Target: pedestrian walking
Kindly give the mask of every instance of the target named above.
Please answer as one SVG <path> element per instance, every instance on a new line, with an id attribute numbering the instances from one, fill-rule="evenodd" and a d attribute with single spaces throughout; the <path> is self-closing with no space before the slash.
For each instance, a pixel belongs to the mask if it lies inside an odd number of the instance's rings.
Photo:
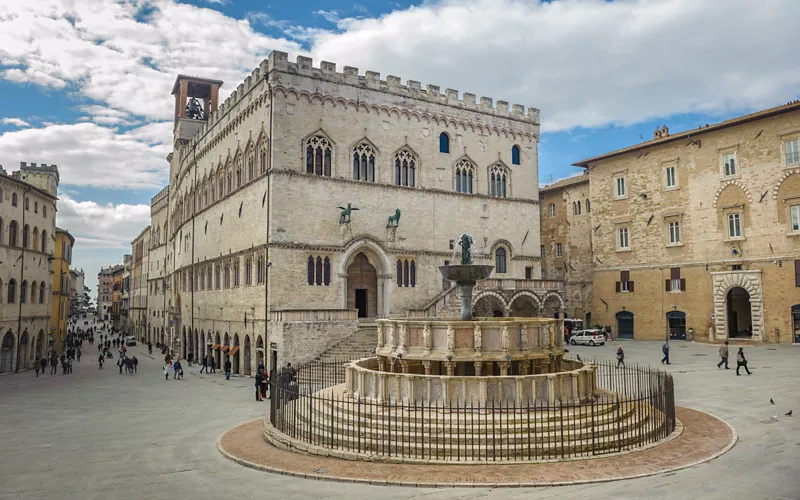
<path id="1" fill-rule="evenodd" d="M 665 341 L 665 342 L 662 347 L 663 358 L 661 359 L 661 363 L 669 365 L 670 364 L 669 357 L 669 351 L 670 347 L 668 341 Z"/>
<path id="2" fill-rule="evenodd" d="M 103 369 L 104 360 L 104 356 L 101 354 L 98 358 L 99 369 Z"/>
<path id="3" fill-rule="evenodd" d="M 42 357 L 40 361 L 41 365 L 41 371 L 42 375 L 44 375 L 47 365 L 47 359 L 44 357 Z"/>
<path id="4" fill-rule="evenodd" d="M 230 380 L 232 363 L 228 358 L 225 363 L 224 365 L 225 377 L 226 380 Z"/>
<path id="5" fill-rule="evenodd" d="M 171 367 L 172 367 L 171 363 L 166 362 L 164 366 L 164 370 L 165 380 L 168 380 L 169 378 L 169 372 Z"/>
<path id="6" fill-rule="evenodd" d="M 40 358 L 38 354 L 36 355 L 35 364 L 35 368 L 36 376 L 38 379 L 40 369 L 41 367 Z"/>
<path id="7" fill-rule="evenodd" d="M 263 376 L 261 371 L 257 371 L 256 374 L 255 381 L 256 401 L 263 401 L 262 388 Z"/>
<path id="8" fill-rule="evenodd" d="M 191 352 L 189 352 L 187 358 L 188 364 L 190 368 L 192 365 L 193 357 L 193 353 Z"/>
<path id="9" fill-rule="evenodd" d="M 71 374 L 73 371 L 73 360 L 70 358 L 68 358 L 67 361 L 67 373 Z"/>
<path id="10" fill-rule="evenodd" d="M 202 360 L 202 364 L 201 368 L 200 373 L 203 373 L 205 370 L 207 374 L 208 364 L 208 360 L 205 356 Z"/>
<path id="11" fill-rule="evenodd" d="M 728 363 L 729 351 L 728 344 L 730 343 L 726 340 L 719 350 L 719 355 L 721 359 L 717 366 L 719 369 L 724 363 L 725 369 L 729 369 Z"/>
<path id="12" fill-rule="evenodd" d="M 215 373 L 215 360 L 213 356 L 211 356 L 210 359 L 209 363 L 210 373 Z"/>
<path id="13" fill-rule="evenodd" d="M 137 372 L 138 360 L 135 355 L 132 359 L 133 369 L 134 373 L 136 373 Z"/>
<path id="14" fill-rule="evenodd" d="M 268 375 L 266 369 L 262 369 L 261 371 L 262 379 L 261 385 L 262 401 L 263 399 L 264 398 L 269 398 L 268 393 Z"/>
<path id="15" fill-rule="evenodd" d="M 740 347 L 737 354 L 737 366 L 736 373 L 738 377 L 740 375 L 739 371 L 741 367 L 743 367 L 749 376 L 751 373 L 748 368 L 746 359 L 742 347 Z"/>
<path id="16" fill-rule="evenodd" d="M 621 364 L 624 368 L 625 367 L 624 358 L 624 352 L 621 346 L 618 346 L 616 353 L 617 360 L 617 364 L 616 367 L 619 368 Z"/>
<path id="17" fill-rule="evenodd" d="M 82 355 L 81 349 L 79 346 L 76 351 L 77 358 L 77 362 L 80 362 L 81 358 L 81 353 Z"/>
<path id="18" fill-rule="evenodd" d="M 173 371 L 174 371 L 173 375 L 173 379 L 177 379 L 177 377 L 180 366 L 179 360 L 176 360 L 173 364 Z"/>
<path id="19" fill-rule="evenodd" d="M 50 375 L 53 375 L 57 373 L 58 360 L 57 355 L 53 354 L 50 359 L 50 363 L 51 367 Z"/>

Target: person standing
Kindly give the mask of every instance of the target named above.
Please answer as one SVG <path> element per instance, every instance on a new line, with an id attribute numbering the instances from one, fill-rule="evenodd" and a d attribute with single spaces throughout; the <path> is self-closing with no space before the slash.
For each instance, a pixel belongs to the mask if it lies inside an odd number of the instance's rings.
<path id="1" fill-rule="evenodd" d="M 40 361 L 41 363 L 41 371 L 42 375 L 44 375 L 47 365 L 47 361 L 45 357 L 42 357 Z"/>
<path id="2" fill-rule="evenodd" d="M 665 341 L 665 342 L 662 347 L 662 350 L 663 356 L 660 363 L 669 365 L 670 364 L 669 357 L 669 349 L 670 349 L 668 341 Z"/>
<path id="3" fill-rule="evenodd" d="M 192 365 L 193 357 L 193 353 L 191 352 L 189 352 L 187 358 L 188 364 L 190 368 Z"/>
<path id="4" fill-rule="evenodd" d="M 215 359 L 212 354 L 212 356 L 210 356 L 209 365 L 210 373 L 215 373 Z"/>
<path id="5" fill-rule="evenodd" d="M 169 378 L 169 372 L 172 365 L 168 362 L 165 362 L 164 366 L 164 370 L 165 380 L 168 380 Z"/>
<path id="6" fill-rule="evenodd" d="M 173 379 L 177 379 L 179 370 L 180 370 L 180 364 L 179 360 L 176 360 L 173 364 L 173 368 L 174 372 L 173 375 Z"/>
<path id="7" fill-rule="evenodd" d="M 725 369 L 729 369 L 728 362 L 729 352 L 728 343 L 727 339 L 719 350 L 719 355 L 721 359 L 717 366 L 719 369 L 724 363 Z"/>
<path id="8" fill-rule="evenodd" d="M 232 363 L 231 362 L 229 358 L 228 360 L 226 360 L 224 364 L 225 378 L 226 380 L 230 380 Z"/>
<path id="9" fill-rule="evenodd" d="M 102 354 L 98 357 L 99 369 L 103 369 L 104 357 Z"/>
<path id="10" fill-rule="evenodd" d="M 749 376 L 751 373 L 747 366 L 747 361 L 744 354 L 742 346 L 740 347 L 737 354 L 737 366 L 736 373 L 738 377 L 740 375 L 739 371 L 741 367 L 743 367 Z"/>
<path id="11" fill-rule="evenodd" d="M 205 370 L 207 374 L 208 372 L 207 373 L 208 368 L 208 359 L 207 357 L 203 357 L 202 362 L 200 373 L 203 373 Z"/>
<path id="12" fill-rule="evenodd" d="M 265 398 L 269 399 L 268 390 L 268 376 L 267 372 L 265 368 L 262 368 L 261 372 L 262 376 L 261 390 L 262 394 L 262 401 L 264 397 Z"/>
<path id="13" fill-rule="evenodd" d="M 261 371 L 257 371 L 256 374 L 255 381 L 256 401 L 262 401 L 263 399 L 262 392 L 262 388 L 263 376 Z"/>
<path id="14" fill-rule="evenodd" d="M 77 362 L 80 362 L 81 358 L 81 353 L 82 355 L 81 349 L 79 346 L 76 351 L 77 358 Z"/>
<path id="15" fill-rule="evenodd" d="M 621 364 L 624 368 L 625 367 L 624 358 L 624 352 L 621 346 L 618 346 L 616 353 L 617 360 L 617 364 L 616 367 L 619 368 Z"/>
<path id="16" fill-rule="evenodd" d="M 40 369 L 41 367 L 40 358 L 38 354 L 36 355 L 35 364 L 35 368 L 36 376 L 38 379 Z"/>
<path id="17" fill-rule="evenodd" d="M 132 359 L 133 368 L 133 372 L 136 373 L 137 373 L 138 360 L 135 355 L 134 355 Z"/>

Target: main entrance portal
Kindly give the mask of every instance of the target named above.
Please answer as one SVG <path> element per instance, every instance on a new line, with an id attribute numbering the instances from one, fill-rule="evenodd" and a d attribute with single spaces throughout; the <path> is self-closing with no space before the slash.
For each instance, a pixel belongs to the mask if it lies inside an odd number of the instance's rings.
<path id="1" fill-rule="evenodd" d="M 686 340 L 686 316 L 684 312 L 678 311 L 670 311 L 666 316 L 671 340 Z"/>
<path id="2" fill-rule="evenodd" d="M 350 309 L 358 309 L 358 317 L 377 317 L 377 312 L 378 290 L 377 273 L 375 268 L 364 253 L 358 253 L 353 262 L 347 269 L 347 307 Z"/>
<path id="3" fill-rule="evenodd" d="M 752 320 L 750 298 L 749 293 L 743 288 L 739 287 L 735 287 L 728 292 L 726 300 L 727 310 L 727 315 L 728 337 L 732 338 L 739 337 L 752 337 Z"/>

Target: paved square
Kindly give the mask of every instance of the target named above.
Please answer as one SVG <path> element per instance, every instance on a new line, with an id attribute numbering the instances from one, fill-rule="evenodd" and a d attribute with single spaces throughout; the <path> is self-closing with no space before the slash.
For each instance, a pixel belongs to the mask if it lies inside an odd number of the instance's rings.
<path id="1" fill-rule="evenodd" d="M 589 485 L 516 490 L 475 488 L 430 489 L 407 487 L 383 487 L 309 480 L 254 471 L 227 460 L 215 448 L 216 439 L 230 427 L 264 414 L 267 403 L 256 403 L 252 379 L 237 377 L 226 383 L 222 374 L 200 375 L 197 365 L 187 369 L 186 381 L 163 380 L 160 356 L 148 357 L 143 346 L 131 348 L 140 360 L 138 375 L 132 377 L 121 375 L 112 363 L 99 370 L 89 347 L 72 375 L 36 376 L 31 372 L 0 376 L 0 444 L 0 498 L 27 499 L 124 499 L 317 498 L 506 498 L 511 490 L 519 498 L 573 498 L 579 495 L 595 498 L 766 499 L 800 499 L 800 478 L 797 473 L 800 456 L 800 393 L 797 389 L 799 347 L 784 345 L 746 348 L 753 376 L 735 376 L 735 370 L 717 369 L 717 346 L 687 343 L 673 343 L 671 367 L 664 367 L 675 375 L 677 404 L 710 412 L 736 427 L 740 440 L 732 450 L 712 462 L 685 470 L 639 479 Z M 661 356 L 659 342 L 625 342 L 626 361 L 657 365 Z M 601 347 L 569 347 L 573 355 L 612 359 L 616 343 Z M 795 410 L 796 417 L 782 416 L 789 408 Z"/>

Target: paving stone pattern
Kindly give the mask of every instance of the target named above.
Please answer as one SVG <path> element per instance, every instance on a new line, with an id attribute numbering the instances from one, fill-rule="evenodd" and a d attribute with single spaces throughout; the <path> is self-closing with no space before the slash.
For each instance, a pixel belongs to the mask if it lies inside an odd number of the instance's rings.
<path id="1" fill-rule="evenodd" d="M 717 370 L 717 346 L 674 342 L 671 353 L 674 363 L 666 368 L 675 375 L 677 404 L 716 414 L 736 428 L 740 441 L 728 452 L 713 461 L 681 471 L 644 478 L 596 484 L 514 490 L 485 488 L 418 488 L 326 482 L 268 473 L 246 468 L 227 459 L 216 449 L 217 438 L 230 428 L 263 415 L 268 406 L 255 402 L 252 378 L 235 378 L 226 382 L 223 374 L 199 375 L 199 366 L 186 367 L 186 381 L 163 380 L 161 356 L 148 357 L 143 346 L 131 348 L 140 360 L 137 376 L 121 376 L 113 363 L 98 371 L 93 350 L 87 349 L 72 375 L 36 376 L 32 371 L 0 376 L 0 499 L 149 499 L 289 498 L 294 499 L 349 498 L 391 499 L 425 497 L 432 500 L 469 498 L 506 499 L 512 490 L 515 498 L 574 498 L 578 497 L 632 499 L 800 499 L 800 482 L 797 465 L 800 461 L 800 416 L 783 417 L 790 408 L 800 415 L 800 392 L 796 388 L 800 348 L 786 345 L 746 348 L 753 376 L 735 376 L 735 370 Z M 661 356 L 660 342 L 624 342 L 627 361 L 657 364 Z M 613 359 L 615 344 L 602 347 L 570 347 L 571 352 L 585 358 Z M 777 405 L 768 404 L 771 396 Z"/>

